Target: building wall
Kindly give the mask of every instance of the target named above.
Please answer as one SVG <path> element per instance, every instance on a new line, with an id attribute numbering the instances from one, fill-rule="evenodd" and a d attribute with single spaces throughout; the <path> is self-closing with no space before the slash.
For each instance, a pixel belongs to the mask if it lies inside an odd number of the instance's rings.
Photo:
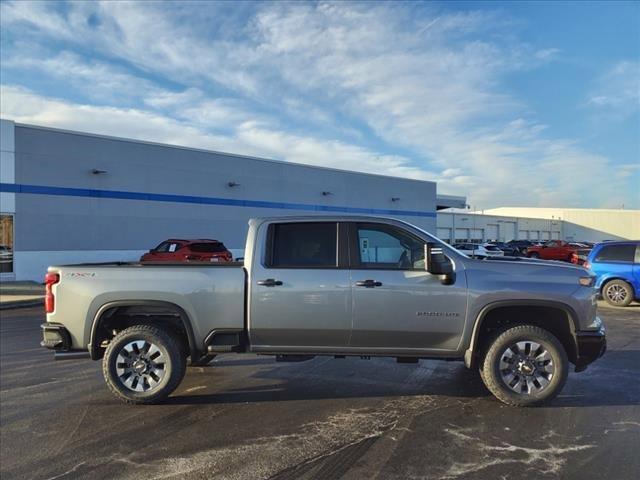
<path id="1" fill-rule="evenodd" d="M 436 183 L 350 172 L 239 156 L 234 155 L 21 125 L 15 125 L 15 183 L 2 189 L 15 195 L 15 267 L 17 279 L 41 279 L 48 264 L 91 261 L 134 260 L 143 252 L 169 237 L 220 239 L 238 255 L 243 251 L 248 219 L 252 217 L 332 213 L 380 215 L 399 218 L 431 231 L 436 229 Z M 93 174 L 94 169 L 105 173 Z"/>
<path id="2" fill-rule="evenodd" d="M 492 240 L 507 241 L 514 239 L 523 239 L 540 240 L 559 239 L 563 237 L 562 230 L 563 226 L 561 221 L 548 219 L 512 217 L 468 213 L 438 212 L 437 225 L 437 233 L 438 237 L 451 243 L 458 241 L 472 241 L 483 242 Z"/>
<path id="3" fill-rule="evenodd" d="M 561 219 L 563 224 L 564 236 L 566 240 L 584 241 L 623 240 L 631 239 L 635 240 L 640 239 L 640 210 L 587 209 L 539 208 L 528 208 L 505 207 L 483 211 L 490 215 L 531 217 L 547 219 Z"/>

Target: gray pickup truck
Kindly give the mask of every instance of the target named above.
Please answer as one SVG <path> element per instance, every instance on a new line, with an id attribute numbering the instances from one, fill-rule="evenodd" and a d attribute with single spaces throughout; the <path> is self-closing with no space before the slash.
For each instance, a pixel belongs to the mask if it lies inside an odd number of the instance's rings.
<path id="1" fill-rule="evenodd" d="M 116 396 L 127 403 L 154 403 L 164 399 L 180 384 L 188 364 L 205 365 L 217 354 L 226 352 L 270 354 L 284 361 L 302 360 L 318 355 L 396 357 L 398 362 L 415 363 L 422 359 L 462 360 L 468 368 L 477 369 L 489 390 L 504 403 L 521 406 L 537 405 L 558 395 L 567 379 L 570 362 L 579 372 L 604 353 L 606 346 L 604 325 L 596 315 L 596 293 L 593 276 L 583 268 L 565 264 L 512 258 L 472 260 L 423 230 L 398 220 L 366 217 L 314 216 L 259 219 L 250 220 L 244 262 L 223 264 L 177 264 L 127 263 L 50 266 L 46 278 L 47 322 L 43 324 L 43 346 L 54 350 L 56 358 L 77 358 L 83 356 L 102 361 L 105 381 Z"/>

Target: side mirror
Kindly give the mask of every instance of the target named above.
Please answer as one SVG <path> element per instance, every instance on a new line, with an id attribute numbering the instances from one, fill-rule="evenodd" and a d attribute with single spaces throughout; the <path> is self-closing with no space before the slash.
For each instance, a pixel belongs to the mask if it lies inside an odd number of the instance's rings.
<path id="1" fill-rule="evenodd" d="M 425 246 L 425 270 L 431 274 L 440 276 L 441 282 L 446 285 L 451 284 L 455 282 L 455 274 L 452 263 L 442 252 L 440 247 L 433 248 L 432 244 L 427 243 Z"/>

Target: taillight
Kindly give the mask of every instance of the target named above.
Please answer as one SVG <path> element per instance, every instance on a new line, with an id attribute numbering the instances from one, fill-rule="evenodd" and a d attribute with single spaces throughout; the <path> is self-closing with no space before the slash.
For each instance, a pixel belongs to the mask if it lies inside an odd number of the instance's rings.
<path id="1" fill-rule="evenodd" d="M 60 277 L 58 273 L 47 273 L 45 276 L 45 284 L 46 288 L 45 293 L 45 309 L 46 313 L 53 313 L 55 306 L 55 300 L 52 289 L 53 285 L 58 283 L 60 281 Z"/>

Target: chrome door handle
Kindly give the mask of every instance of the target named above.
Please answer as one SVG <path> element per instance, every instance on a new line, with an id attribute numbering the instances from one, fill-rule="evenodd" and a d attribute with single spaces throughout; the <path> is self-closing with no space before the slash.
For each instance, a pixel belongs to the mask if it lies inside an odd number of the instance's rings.
<path id="1" fill-rule="evenodd" d="M 279 286 L 283 285 L 283 282 L 278 280 L 273 279 L 269 278 L 271 279 L 261 280 L 257 281 L 257 284 L 263 286 L 271 287 L 275 286 Z"/>

